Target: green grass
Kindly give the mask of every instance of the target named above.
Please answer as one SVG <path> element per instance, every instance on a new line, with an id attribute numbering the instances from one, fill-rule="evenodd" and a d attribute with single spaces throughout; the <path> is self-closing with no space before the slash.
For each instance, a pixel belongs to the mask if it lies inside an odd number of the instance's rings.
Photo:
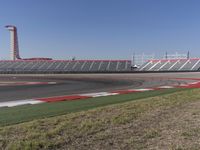
<path id="1" fill-rule="evenodd" d="M 34 105 L 27 105 L 10 108 L 1 108 L 0 111 L 0 126 L 2 126 L 20 123 L 37 119 L 55 116 L 61 115 L 69 113 L 81 111 L 112 104 L 120 103 L 139 99 L 167 94 L 182 90 L 184 89 L 164 89 L 162 90 L 150 91 L 127 94 L 112 96 L 93 98 L 83 100 L 73 101 L 67 101 L 52 103 L 46 103 Z"/>
<path id="2" fill-rule="evenodd" d="M 39 105 L 33 108 L 41 107 L 40 109 L 44 108 L 50 113 L 43 114 L 43 117 L 52 115 L 58 115 L 58 112 L 62 113 L 77 112 L 43 119 L 36 119 L 32 121 L 14 125 L 0 127 L 0 149 L 42 149 L 46 150 L 53 149 L 114 149 L 118 148 L 123 149 L 148 149 L 149 142 L 156 139 L 164 141 L 169 141 L 164 138 L 168 132 L 162 132 L 163 127 L 158 124 L 164 121 L 170 121 L 170 117 L 169 112 L 173 116 L 180 112 L 184 107 L 193 102 L 197 102 L 200 98 L 200 89 L 189 89 L 189 90 L 174 92 L 178 89 L 167 89 L 169 90 L 164 90 L 139 93 L 108 97 L 96 98 L 88 100 L 69 102 L 54 103 L 46 105 Z M 180 136 L 188 138 L 194 137 L 199 129 L 199 127 L 192 129 L 192 135 L 183 130 L 179 130 L 180 135 Z M 41 113 L 36 111 L 35 117 L 30 116 L 31 120 L 37 117 Z M 111 105 L 97 108 L 96 107 L 114 103 L 121 103 L 119 104 Z M 179 145 L 174 148 L 170 148 L 174 145 L 169 145 L 168 149 L 182 148 Z M 168 126 L 168 124 L 163 124 L 172 130 L 175 126 Z M 155 142 L 152 149 L 156 149 L 158 145 Z M 29 115 L 33 112 L 27 112 L 23 116 Z M 82 111 L 90 108 L 96 108 L 92 110 Z M 17 116 L 13 112 L 13 119 Z M 52 108 L 57 108 L 57 112 Z M 188 146 L 187 141 L 184 145 Z M 192 146 L 196 143 L 193 141 Z M 20 108 L 28 108 L 24 106 Z M 19 107 L 14 108 L 20 110 Z M 50 105 L 53 107 L 50 109 Z M 181 126 L 183 124 L 177 124 Z"/>

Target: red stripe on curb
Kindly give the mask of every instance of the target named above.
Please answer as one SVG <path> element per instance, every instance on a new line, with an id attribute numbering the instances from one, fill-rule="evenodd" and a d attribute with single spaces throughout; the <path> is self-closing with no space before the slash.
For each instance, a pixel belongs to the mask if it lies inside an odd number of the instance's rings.
<path id="1" fill-rule="evenodd" d="M 174 79 L 181 80 L 200 80 L 200 78 L 176 78 Z"/>
<path id="2" fill-rule="evenodd" d="M 179 88 L 200 88 L 200 83 L 195 83 L 197 84 L 189 84 L 185 86 L 176 86 Z"/>
<path id="3" fill-rule="evenodd" d="M 92 97 L 86 96 L 72 95 L 70 96 L 62 96 L 56 97 L 42 98 L 36 99 L 38 100 L 46 102 L 51 102 L 66 101 L 77 100 L 90 98 Z"/>

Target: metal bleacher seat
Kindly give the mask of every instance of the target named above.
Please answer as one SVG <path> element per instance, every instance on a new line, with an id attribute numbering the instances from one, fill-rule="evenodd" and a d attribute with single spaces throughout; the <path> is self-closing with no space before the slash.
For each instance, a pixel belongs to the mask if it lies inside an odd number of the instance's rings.
<path id="1" fill-rule="evenodd" d="M 81 66 L 81 71 L 84 72 L 88 72 L 90 69 L 91 64 L 92 66 L 92 61 L 85 61 L 82 67 Z"/>
<path id="2" fill-rule="evenodd" d="M 150 60 L 143 64 L 138 70 L 141 71 L 193 71 L 198 70 L 198 69 L 200 66 L 200 59 L 163 59 L 159 60 Z"/>
<path id="3" fill-rule="evenodd" d="M 150 60 L 146 62 L 140 66 L 139 71 L 147 71 L 147 67 L 149 67 L 149 69 L 152 65 L 154 63 Z"/>
<path id="4" fill-rule="evenodd" d="M 37 69 L 42 71 L 47 70 L 47 68 L 53 64 L 53 62 L 46 62 L 48 61 L 41 63 L 40 67 L 39 65 Z"/>
<path id="5" fill-rule="evenodd" d="M 192 67 L 195 63 L 195 61 L 189 59 L 187 60 L 186 60 L 178 70 L 184 71 L 191 70 Z"/>
<path id="6" fill-rule="evenodd" d="M 73 66 L 75 65 L 75 61 L 70 61 L 69 64 L 68 62 L 64 68 L 64 71 L 68 72 L 72 71 Z"/>
<path id="7" fill-rule="evenodd" d="M 150 61 L 150 62 L 146 64 L 146 65 L 143 69 L 143 71 L 150 71 L 150 69 L 154 66 L 156 62 Z"/>
<path id="8" fill-rule="evenodd" d="M 42 61 L 38 62 L 34 62 L 33 65 L 32 65 L 27 69 L 33 71 L 38 70 L 38 68 L 45 62 L 40 62 Z"/>
<path id="9" fill-rule="evenodd" d="M 192 70 L 199 70 L 200 64 L 200 58 L 196 63 L 195 65 L 194 63 L 194 67 L 193 65 Z"/>
<path id="10" fill-rule="evenodd" d="M 12 67 L 13 63 L 11 62 L 5 62 L 4 66 L 2 67 L 6 68 L 10 68 L 11 65 Z"/>
<path id="11" fill-rule="evenodd" d="M 17 70 L 23 69 L 23 68 L 27 63 L 22 61 L 14 68 Z"/>
<path id="12" fill-rule="evenodd" d="M 73 60 L 57 60 L 59 61 L 53 60 L 46 60 L 48 61 L 43 60 L 39 61 L 31 60 L 18 60 L 16 61 L 0 61 L 0 72 L 7 72 L 5 71 L 14 72 L 28 72 L 32 73 L 37 72 L 43 73 L 47 72 L 51 73 L 52 72 L 61 72 L 65 73 L 70 72 L 110 72 L 131 71 L 131 61 L 127 60 Z"/>
<path id="13" fill-rule="evenodd" d="M 31 61 L 27 61 L 26 63 L 22 68 L 22 70 L 30 70 L 30 69 L 34 64 L 35 63 Z"/>
<path id="14" fill-rule="evenodd" d="M 109 70 L 109 71 L 113 72 L 111 71 L 116 71 L 117 69 L 117 65 L 118 61 L 112 61 L 111 63 L 110 61 Z"/>
<path id="15" fill-rule="evenodd" d="M 124 61 L 119 61 L 118 65 L 117 66 L 117 71 L 122 70 L 120 71 L 124 71 L 126 66 L 126 62 Z"/>
<path id="16" fill-rule="evenodd" d="M 102 61 L 102 63 L 99 69 L 99 71 L 107 71 L 108 66 L 109 62 L 110 61 Z"/>
<path id="17" fill-rule="evenodd" d="M 192 59 L 186 64 L 185 65 L 181 70 L 187 70 L 185 71 L 190 70 L 192 71 L 193 70 L 198 70 L 198 68 L 200 64 L 200 59 Z"/>
<path id="18" fill-rule="evenodd" d="M 170 59 L 166 64 L 159 69 L 159 71 L 169 71 L 172 66 L 173 68 L 173 64 L 174 65 L 178 62 L 174 61 L 170 61 Z"/>
<path id="19" fill-rule="evenodd" d="M 172 71 L 176 71 L 180 70 L 181 67 L 185 64 L 187 60 L 183 59 L 185 60 L 179 59 L 181 60 L 177 60 L 177 62 L 168 70 Z"/>
<path id="20" fill-rule="evenodd" d="M 83 62 L 81 61 L 77 61 L 73 67 L 73 69 L 72 67 L 73 71 L 81 71 L 81 67 L 83 64 Z"/>
<path id="21" fill-rule="evenodd" d="M 91 65 L 90 71 L 98 71 L 101 61 L 94 61 L 92 67 Z"/>
<path id="22" fill-rule="evenodd" d="M 51 71 L 52 70 L 56 70 L 56 68 L 59 64 L 61 62 L 58 62 L 54 61 L 53 63 L 49 64 L 47 68 L 46 69 L 46 70 Z"/>
<path id="23" fill-rule="evenodd" d="M 160 69 L 164 64 L 166 62 L 161 61 L 156 64 L 153 65 L 155 66 L 152 66 L 151 71 L 156 71 Z"/>
<path id="24" fill-rule="evenodd" d="M 60 63 L 56 66 L 55 71 L 63 71 L 65 68 L 69 63 L 69 61 L 60 61 L 62 62 L 58 62 Z"/>
<path id="25" fill-rule="evenodd" d="M 124 70 L 127 71 L 129 71 L 130 70 L 132 66 L 131 61 L 126 61 L 126 65 Z"/>

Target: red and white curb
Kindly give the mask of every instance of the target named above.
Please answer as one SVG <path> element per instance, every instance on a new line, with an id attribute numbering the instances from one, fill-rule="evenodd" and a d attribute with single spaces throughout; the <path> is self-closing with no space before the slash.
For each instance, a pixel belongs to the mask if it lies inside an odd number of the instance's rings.
<path id="1" fill-rule="evenodd" d="M 40 98 L 32 99 L 20 100 L 14 101 L 0 102 L 0 108 L 3 107 L 11 107 L 23 105 L 33 104 L 37 104 L 49 102 L 69 101 L 76 100 L 81 100 L 98 97 L 109 96 L 125 94 L 132 93 L 150 91 L 162 89 L 179 88 L 200 88 L 200 80 L 190 83 L 186 84 L 182 84 L 178 86 L 161 86 L 153 88 L 135 89 L 119 90 L 108 92 L 87 93 L 83 94 L 71 95 L 60 96 L 52 97 Z"/>

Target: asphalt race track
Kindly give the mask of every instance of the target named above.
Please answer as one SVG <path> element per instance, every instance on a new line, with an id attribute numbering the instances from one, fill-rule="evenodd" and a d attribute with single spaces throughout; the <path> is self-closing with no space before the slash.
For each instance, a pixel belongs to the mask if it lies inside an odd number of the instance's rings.
<path id="1" fill-rule="evenodd" d="M 192 81 L 189 79 L 176 79 L 179 78 L 200 78 L 200 73 L 140 73 L 142 74 L 136 73 L 138 74 L 70 74 L 62 75 L 64 74 L 54 75 L 0 75 L 0 100 L 1 102 L 17 100 L 29 99 L 45 97 L 58 96 L 65 95 L 86 93 L 97 92 L 101 92 L 121 89 L 140 88 L 144 88 L 160 86 L 174 85 L 178 85 L 186 83 Z"/>

